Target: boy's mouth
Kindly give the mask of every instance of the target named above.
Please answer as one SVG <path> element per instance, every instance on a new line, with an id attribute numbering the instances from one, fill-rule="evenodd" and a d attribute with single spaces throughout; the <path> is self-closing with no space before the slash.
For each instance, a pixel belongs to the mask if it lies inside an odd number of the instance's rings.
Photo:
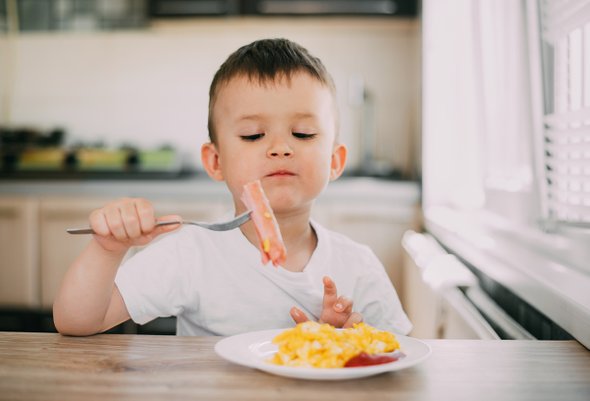
<path id="1" fill-rule="evenodd" d="M 271 173 L 266 176 L 268 177 L 283 177 L 294 176 L 296 175 L 292 172 L 287 170 L 276 170 L 278 171 L 271 172 Z"/>

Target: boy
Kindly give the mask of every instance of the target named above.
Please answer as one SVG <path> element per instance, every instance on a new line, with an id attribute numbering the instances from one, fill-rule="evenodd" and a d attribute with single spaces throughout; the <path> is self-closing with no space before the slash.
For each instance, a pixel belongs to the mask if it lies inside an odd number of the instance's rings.
<path id="1" fill-rule="evenodd" d="M 253 222 L 249 222 L 233 231 L 215 232 L 192 226 L 185 226 L 151 244 L 119 267 L 124 255 L 131 246 L 146 245 L 159 235 L 179 227 L 154 227 L 156 220 L 151 203 L 142 199 L 124 199 L 112 202 L 90 214 L 90 225 L 97 234 L 67 272 L 54 304 L 54 322 L 61 334 L 88 335 L 104 331 L 131 318 L 140 325 L 160 316 L 177 316 L 177 335 L 231 335 L 248 331 L 287 327 L 311 318 L 340 327 L 349 327 L 362 320 L 379 328 L 405 334 L 412 328 L 382 265 L 369 249 L 310 221 L 311 205 L 329 181 L 340 177 L 346 161 L 346 148 L 337 141 L 338 122 L 334 84 L 322 63 L 299 45 L 283 39 L 256 41 L 235 51 L 217 71 L 210 88 L 209 125 L 210 142 L 202 146 L 202 164 L 211 178 L 225 182 L 233 197 L 236 215 L 246 210 L 240 198 L 244 184 L 260 179 L 278 221 L 287 250 L 287 260 L 283 267 L 261 264 Z M 335 283 L 347 297 L 338 296 Z M 169 219 L 177 216 L 164 216 L 159 219 Z"/>

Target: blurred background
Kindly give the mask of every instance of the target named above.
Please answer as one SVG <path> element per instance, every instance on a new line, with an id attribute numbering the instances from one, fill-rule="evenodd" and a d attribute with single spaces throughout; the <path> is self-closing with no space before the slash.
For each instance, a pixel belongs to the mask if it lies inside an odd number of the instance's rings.
<path id="1" fill-rule="evenodd" d="M 153 201 L 159 214 L 175 213 L 194 220 L 216 220 L 232 212 L 232 202 L 222 184 L 209 181 L 200 167 L 199 148 L 207 139 L 208 86 L 218 66 L 237 48 L 259 38 L 284 37 L 300 43 L 322 59 L 336 82 L 341 120 L 340 138 L 350 149 L 350 162 L 343 177 L 330 185 L 317 201 L 313 217 L 324 225 L 370 246 L 384 265 L 414 325 L 413 336 L 424 338 L 530 339 L 576 339 L 590 348 L 590 85 L 590 3 L 581 0 L 95 0 L 0 0 L 0 330 L 52 331 L 51 306 L 63 274 L 89 239 L 65 235 L 65 228 L 86 225 L 89 212 L 115 197 L 142 196 Z M 113 331 L 175 334 L 174 319 L 165 317 L 140 328 L 128 322 Z"/>
<path id="2" fill-rule="evenodd" d="M 26 135 L 59 133 L 61 147 L 130 148 L 140 151 L 172 148 L 176 159 L 169 168 L 191 171 L 200 169 L 200 146 L 207 138 L 208 89 L 214 73 L 227 56 L 239 47 L 259 38 L 285 37 L 300 43 L 322 59 L 336 81 L 341 117 L 341 139 L 352 148 L 349 171 L 410 178 L 417 177 L 417 138 L 419 127 L 419 27 L 416 1 L 320 1 L 196 0 L 30 0 L 4 1 L 0 2 L 0 19 L 4 34 L 0 42 L 2 54 L 1 76 L 0 124 L 4 129 L 29 130 Z M 15 168 L 26 169 L 20 161 Z"/>
<path id="3" fill-rule="evenodd" d="M 420 42 L 419 4 L 416 0 L 392 1 L 130 0 L 1 0 L 0 5 L 0 297 L 0 330 L 53 330 L 51 306 L 63 274 L 89 239 L 64 235 L 65 228 L 86 225 L 89 212 L 115 197 L 138 196 L 150 198 L 159 214 L 176 213 L 195 220 L 216 220 L 234 208 L 223 184 L 211 182 L 200 166 L 200 147 L 207 139 L 208 89 L 215 72 L 228 55 L 241 46 L 259 38 L 284 37 L 296 41 L 322 59 L 335 80 L 341 119 L 340 139 L 351 149 L 345 178 L 324 193 L 315 210 L 315 218 L 331 228 L 342 231 L 373 247 L 395 282 L 401 281 L 401 236 L 408 227 L 416 227 L 419 212 Z M 173 318 L 139 329 L 130 324 L 117 330 L 174 333 Z"/>

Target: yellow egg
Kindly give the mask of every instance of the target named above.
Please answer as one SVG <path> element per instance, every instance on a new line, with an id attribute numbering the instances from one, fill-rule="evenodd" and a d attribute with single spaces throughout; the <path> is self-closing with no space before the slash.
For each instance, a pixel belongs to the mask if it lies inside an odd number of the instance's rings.
<path id="1" fill-rule="evenodd" d="M 342 368 L 348 360 L 362 352 L 373 354 L 391 352 L 399 348 L 399 344 L 392 333 L 379 330 L 364 323 L 355 324 L 353 328 L 345 329 L 337 329 L 330 325 L 309 321 L 282 332 L 273 339 L 273 343 L 277 344 L 279 350 L 270 361 L 275 364 L 289 366 L 299 366 L 325 368 Z"/>

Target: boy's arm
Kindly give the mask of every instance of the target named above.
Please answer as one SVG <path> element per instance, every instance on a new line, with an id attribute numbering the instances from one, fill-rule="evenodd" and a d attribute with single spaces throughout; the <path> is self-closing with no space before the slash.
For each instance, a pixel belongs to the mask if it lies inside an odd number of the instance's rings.
<path id="1" fill-rule="evenodd" d="M 145 245 L 160 234 L 176 229 L 179 225 L 163 226 L 155 226 L 156 221 L 151 203 L 143 199 L 123 199 L 110 203 L 101 209 L 95 210 L 90 216 L 90 226 L 96 233 L 88 245 L 67 271 L 53 305 L 54 324 L 60 333 L 71 335 L 90 335 L 105 331 L 131 318 L 122 297 L 114 282 L 119 266 L 129 248 L 138 245 Z M 179 216 L 165 216 L 161 219 L 179 219 Z"/>
<path id="2" fill-rule="evenodd" d="M 90 335 L 105 331 L 130 318 L 122 297 L 114 283 L 115 275 L 126 252 L 113 252 L 106 251 L 93 239 L 83 252 L 76 260 L 65 275 L 53 306 L 53 312 L 54 324 L 60 333 L 70 335 Z"/>

